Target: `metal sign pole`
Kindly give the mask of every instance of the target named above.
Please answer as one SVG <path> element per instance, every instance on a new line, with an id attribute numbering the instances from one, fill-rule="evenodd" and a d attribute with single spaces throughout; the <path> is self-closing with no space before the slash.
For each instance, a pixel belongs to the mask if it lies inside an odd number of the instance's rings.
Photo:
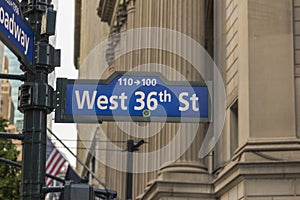
<path id="1" fill-rule="evenodd" d="M 54 70 L 55 66 L 59 66 L 60 60 L 60 52 L 49 45 L 49 36 L 55 34 L 55 13 L 51 4 L 51 0 L 23 0 L 21 4 L 24 16 L 28 18 L 28 21 L 34 33 L 34 53 L 35 57 L 31 66 L 23 66 L 22 69 L 27 77 L 25 82 L 19 89 L 19 98 L 18 109 L 24 113 L 24 122 L 23 133 L 24 137 L 23 144 L 22 182 L 22 192 L 21 196 L 23 200 L 33 200 L 44 199 L 44 193 L 42 189 L 45 184 L 46 131 L 47 118 L 47 114 L 51 112 L 54 107 L 53 100 L 54 92 L 52 87 L 48 85 L 48 74 Z M 53 29 L 53 24 L 49 24 L 50 19 L 54 25 Z M 51 13 L 53 14 L 51 20 Z"/>
<path id="2" fill-rule="evenodd" d="M 135 145 L 134 140 L 128 140 L 127 143 L 127 165 L 126 182 L 126 200 L 132 200 L 132 196 L 133 178 L 133 153 L 139 150 L 139 147 L 145 143 L 145 141 L 143 140 L 138 141 Z"/>
<path id="3" fill-rule="evenodd" d="M 134 151 L 134 141 L 132 140 L 128 140 L 127 143 L 127 149 L 128 153 L 127 160 L 127 165 L 126 182 L 126 200 L 131 200 L 132 198 L 132 185 L 133 173 L 132 175 L 133 167 L 133 155 L 132 155 Z"/>

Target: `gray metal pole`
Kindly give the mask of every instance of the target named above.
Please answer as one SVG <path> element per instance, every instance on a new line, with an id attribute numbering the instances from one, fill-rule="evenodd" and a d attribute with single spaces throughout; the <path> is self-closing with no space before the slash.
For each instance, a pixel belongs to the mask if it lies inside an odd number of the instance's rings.
<path id="1" fill-rule="evenodd" d="M 22 199 L 26 200 L 27 199 L 44 199 L 44 195 L 41 190 L 45 182 L 45 175 L 46 135 L 45 129 L 46 119 L 46 112 L 42 110 L 37 111 L 33 109 L 34 110 L 28 110 L 24 112 L 24 135 L 25 135 L 23 143 L 23 154 L 22 177 Z"/>
<path id="2" fill-rule="evenodd" d="M 133 153 L 139 150 L 139 147 L 144 144 L 145 144 L 145 141 L 143 140 L 138 141 L 135 145 L 134 140 L 128 140 L 127 143 L 127 166 L 126 183 L 126 200 L 131 200 L 132 198 L 132 193 L 133 175 Z"/>
<path id="3" fill-rule="evenodd" d="M 49 35 L 45 34 L 41 35 L 41 28 L 43 15 L 50 9 L 52 11 L 51 0 L 23 0 L 21 3 L 24 16 L 28 18 L 28 21 L 34 33 L 35 57 L 32 66 L 23 66 L 21 67 L 27 77 L 25 83 L 18 89 L 20 90 L 19 103 L 18 107 L 20 111 L 24 113 L 24 120 L 23 133 L 24 137 L 23 144 L 22 183 L 22 188 L 21 199 L 26 200 L 37 200 L 44 199 L 44 193 L 42 189 L 45 184 L 46 134 L 47 114 L 54 110 L 53 97 L 54 91 L 48 84 L 48 74 L 54 70 L 53 57 L 55 51 L 53 47 L 49 45 Z"/>
<path id="4" fill-rule="evenodd" d="M 128 140 L 127 143 L 127 166 L 126 183 L 126 200 L 131 200 L 132 198 L 132 186 L 133 172 L 132 174 L 133 168 L 133 159 L 134 145 L 134 141 L 132 140 Z"/>

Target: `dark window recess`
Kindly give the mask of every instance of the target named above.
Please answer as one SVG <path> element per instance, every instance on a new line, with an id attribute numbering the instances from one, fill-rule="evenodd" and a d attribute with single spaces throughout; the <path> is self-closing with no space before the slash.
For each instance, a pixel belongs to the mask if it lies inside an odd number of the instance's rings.
<path id="1" fill-rule="evenodd" d="M 232 157 L 235 151 L 238 147 L 238 142 L 239 138 L 238 131 L 238 101 L 237 101 L 231 106 L 230 111 L 230 154 Z"/>

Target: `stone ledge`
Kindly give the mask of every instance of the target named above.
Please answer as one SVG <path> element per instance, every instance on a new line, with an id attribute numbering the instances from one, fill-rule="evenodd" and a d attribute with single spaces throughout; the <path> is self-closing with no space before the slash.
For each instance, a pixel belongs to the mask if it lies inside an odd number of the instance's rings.
<path id="1" fill-rule="evenodd" d="M 268 162 L 251 162 L 235 163 L 231 168 L 226 171 L 221 173 L 213 182 L 214 188 L 214 192 L 216 196 L 220 196 L 220 194 L 224 193 L 234 186 L 243 180 L 250 179 L 280 178 L 284 179 L 291 178 L 300 178 L 300 161 L 270 161 Z"/>
<path id="2" fill-rule="evenodd" d="M 187 198 L 192 199 L 215 200 L 212 195 L 212 189 L 211 185 L 207 184 L 192 183 L 168 181 L 161 181 L 157 180 L 153 182 L 153 183 L 145 192 L 144 194 L 143 194 L 136 198 L 140 200 L 152 199 L 150 200 L 155 200 L 165 196 L 168 197 L 182 197 L 182 199 L 186 199 Z"/>
<path id="3" fill-rule="evenodd" d="M 153 200 L 162 198 L 163 197 L 176 197 L 176 199 L 185 199 L 187 198 L 192 199 L 215 200 L 212 196 L 213 189 L 211 183 L 211 177 L 206 170 L 204 166 L 197 162 L 189 163 L 174 163 L 161 169 L 158 176 L 156 180 L 151 181 L 151 185 L 150 183 L 145 190 L 144 194 L 140 195 L 137 199 L 144 200 L 149 199 Z"/>
<path id="4" fill-rule="evenodd" d="M 99 6 L 97 10 L 98 10 L 98 15 L 101 19 L 101 21 L 108 22 L 106 23 L 110 24 L 112 17 L 116 2 L 116 0 L 100 0 Z"/>
<path id="5" fill-rule="evenodd" d="M 232 160 L 234 160 L 238 159 L 241 155 L 242 154 L 246 152 L 263 151 L 293 151 L 295 150 L 300 151 L 300 139 L 290 138 L 285 139 L 281 138 L 262 139 L 264 138 L 251 141 L 247 142 L 238 149 L 235 151 L 235 155 L 233 156 Z"/>

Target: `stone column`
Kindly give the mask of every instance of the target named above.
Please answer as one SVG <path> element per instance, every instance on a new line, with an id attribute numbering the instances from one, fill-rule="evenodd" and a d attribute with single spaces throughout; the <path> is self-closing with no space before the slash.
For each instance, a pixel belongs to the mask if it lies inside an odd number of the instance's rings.
<path id="1" fill-rule="evenodd" d="M 200 194 L 208 200 L 210 195 L 210 178 L 206 168 L 202 162 L 198 157 L 198 153 L 207 129 L 207 124 L 200 124 L 197 134 L 192 144 L 188 144 L 188 140 L 193 136 L 192 132 L 194 124 L 186 125 L 167 123 L 161 128 L 161 124 L 157 123 L 152 123 L 150 128 L 147 123 L 124 123 L 126 130 L 139 136 L 138 126 L 146 127 L 145 135 L 151 135 L 154 130 L 161 129 L 158 133 L 150 137 L 145 139 L 149 143 L 140 148 L 139 153 L 144 152 L 152 152 L 161 149 L 170 143 L 177 134 L 178 130 L 183 127 L 184 137 L 179 141 L 173 145 L 169 152 L 163 155 L 158 153 L 152 161 L 144 161 L 147 163 L 138 163 L 141 161 L 135 161 L 136 165 L 144 165 L 149 167 L 149 169 L 159 163 L 163 164 L 160 170 L 152 172 L 140 174 L 134 174 L 133 179 L 133 188 L 138 189 L 133 194 L 133 198 L 152 187 L 158 182 L 162 182 L 168 187 L 172 187 L 167 182 L 180 183 L 185 183 L 179 187 L 183 189 L 178 195 L 198 199 Z M 130 30 L 136 28 L 158 27 L 180 32 L 193 39 L 204 47 L 207 47 L 207 38 L 213 38 L 206 35 L 212 32 L 206 31 L 207 26 L 206 19 L 208 11 L 208 0 L 138 0 L 136 1 L 127 1 L 127 19 L 126 24 L 122 26 L 121 31 Z M 202 81 L 201 75 L 191 64 L 178 55 L 158 49 L 139 49 L 125 55 L 121 55 L 110 67 L 110 72 L 117 70 L 122 70 L 129 71 L 136 67 L 144 66 L 143 69 L 149 71 L 162 72 L 168 80 L 175 81 L 180 80 L 180 73 L 187 81 Z M 116 47 L 116 55 L 118 52 L 118 48 L 130 48 L 130 46 L 135 44 L 140 45 L 145 39 L 149 42 L 158 42 L 163 46 L 170 44 L 179 49 L 186 50 L 191 50 L 182 41 L 177 38 L 168 38 L 163 36 L 161 31 L 158 31 L 156 35 L 146 35 L 142 40 L 139 36 L 130 41 L 126 41 Z M 112 139 L 117 140 L 126 140 L 130 138 L 127 134 L 116 128 L 116 123 L 108 123 L 107 130 Z M 119 180 L 109 179 L 108 185 L 113 186 L 120 183 L 120 179 L 124 180 L 124 173 L 120 173 L 114 170 L 109 169 L 108 172 L 114 174 L 118 174 Z M 168 160 L 181 150 L 183 153 L 176 162 L 170 163 L 163 163 L 164 160 Z M 124 196 L 124 187 L 118 189 L 120 196 Z M 197 189 L 193 192 L 190 191 L 191 185 Z M 118 164 L 123 165 L 125 161 L 119 160 Z M 188 151 L 183 151 L 187 145 L 189 146 Z M 172 73 L 165 66 L 173 69 Z M 153 199 L 146 195 L 143 198 Z M 156 191 L 159 193 L 164 191 Z"/>
<path id="2" fill-rule="evenodd" d="M 204 47 L 206 46 L 206 34 L 210 32 L 206 30 L 207 25 L 206 21 L 208 1 L 202 0 L 163 0 L 157 1 L 149 0 L 135 1 L 135 9 L 134 28 L 149 27 L 156 27 L 165 28 L 177 31 L 192 38 Z M 209 189 L 210 177 L 205 166 L 198 157 L 198 153 L 207 129 L 206 125 L 200 123 L 199 129 L 194 141 L 183 155 L 174 163 L 165 163 L 158 172 L 151 173 L 147 175 L 148 185 L 145 194 L 138 198 L 145 199 L 154 198 L 155 194 L 167 192 L 163 190 L 151 191 L 159 182 L 165 184 L 166 187 L 178 187 L 176 186 L 171 186 L 166 182 L 181 183 L 186 183 L 180 186 L 183 190 L 190 187 L 190 184 L 198 184 L 197 191 L 198 196 L 194 194 L 188 194 L 188 188 L 184 197 L 187 197 L 199 199 L 199 194 L 206 196 L 205 199 L 209 199 L 211 190 Z M 163 66 L 159 67 L 159 64 L 165 65 L 175 70 L 175 72 L 165 74 L 168 79 L 175 81 L 179 78 L 176 72 L 182 74 L 188 81 L 198 81 L 202 80 L 200 74 L 185 60 L 179 56 L 160 50 L 143 49 L 136 51 L 133 57 L 135 66 L 150 63 L 156 63 L 157 65 L 146 68 L 151 71 L 159 71 L 163 73 L 167 71 Z M 149 152 L 162 148 L 170 143 L 176 135 L 181 125 L 169 123 L 164 126 L 160 133 L 150 138 L 148 143 L 155 146 L 147 146 Z M 183 131 L 186 135 L 186 137 L 177 142 L 172 149 L 173 152 L 169 152 L 168 155 L 158 155 L 157 162 L 161 162 L 164 157 L 171 157 L 174 153 L 184 149 L 191 134 L 192 127 L 187 125 Z M 178 41 L 174 38 L 164 38 L 158 33 L 157 38 L 164 47 L 169 42 L 177 48 L 190 48 L 184 46 L 183 41 Z M 203 185 L 208 184 L 204 188 L 199 185 Z M 153 67 L 156 69 L 151 69 Z"/>

